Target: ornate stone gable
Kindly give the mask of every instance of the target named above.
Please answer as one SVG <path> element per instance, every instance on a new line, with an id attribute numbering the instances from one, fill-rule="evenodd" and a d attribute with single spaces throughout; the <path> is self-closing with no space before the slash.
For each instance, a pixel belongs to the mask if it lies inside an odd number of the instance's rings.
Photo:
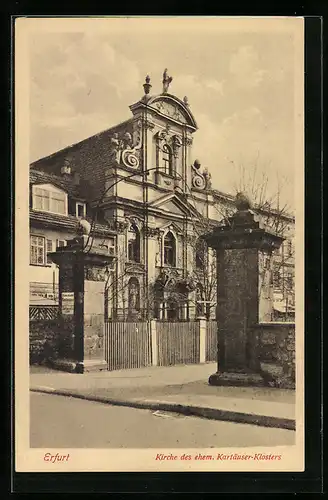
<path id="1" fill-rule="evenodd" d="M 163 196 L 149 203 L 149 209 L 153 208 L 161 211 L 169 213 L 173 215 L 177 215 L 191 217 L 201 218 L 201 215 L 194 206 L 189 203 L 185 198 L 184 200 L 183 194 L 181 194 L 176 190 L 175 192 L 168 195 Z"/>
<path id="2" fill-rule="evenodd" d="M 160 235 L 162 235 L 167 231 L 172 231 L 178 236 L 182 235 L 183 231 L 182 229 L 182 225 L 172 222 L 167 223 L 163 224 L 158 228 L 159 230 Z"/>
<path id="3" fill-rule="evenodd" d="M 166 92 L 165 93 L 151 97 L 147 95 L 147 99 L 142 99 L 129 107 L 135 116 L 139 116 L 140 111 L 147 114 L 148 119 L 152 122 L 152 116 L 164 117 L 177 125 L 183 126 L 187 131 L 191 132 L 196 131 L 198 127 L 194 117 L 189 107 L 189 104 L 175 96 Z"/>
<path id="4" fill-rule="evenodd" d="M 187 119 L 185 115 L 177 104 L 171 102 L 165 99 L 161 99 L 154 103 L 153 107 L 155 107 L 158 111 L 166 116 L 175 120 L 181 123 L 185 124 L 187 123 Z"/>

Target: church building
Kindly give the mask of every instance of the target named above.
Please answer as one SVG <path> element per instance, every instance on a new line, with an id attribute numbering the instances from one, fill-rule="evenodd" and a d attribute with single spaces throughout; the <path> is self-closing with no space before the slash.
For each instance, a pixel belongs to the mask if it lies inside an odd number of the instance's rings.
<path id="1" fill-rule="evenodd" d="M 140 100 L 130 106 L 131 115 L 126 121 L 35 162 L 30 165 L 30 302 L 56 301 L 58 271 L 47 257 L 47 252 L 53 251 L 74 236 L 78 220 L 85 217 L 91 224 L 91 238 L 107 248 L 115 257 L 105 298 L 107 318 L 122 320 L 131 320 L 156 318 L 164 320 L 188 320 L 200 315 L 215 317 L 216 295 L 215 257 L 199 237 L 232 213 L 234 197 L 212 188 L 210 173 L 193 156 L 192 150 L 194 137 L 198 128 L 186 96 L 182 100 L 169 92 L 171 79 L 165 69 L 163 76 L 162 94 L 152 95 L 150 77 L 146 77 L 143 87 L 144 93 Z M 287 217 L 289 232 L 293 234 L 294 220 Z"/>

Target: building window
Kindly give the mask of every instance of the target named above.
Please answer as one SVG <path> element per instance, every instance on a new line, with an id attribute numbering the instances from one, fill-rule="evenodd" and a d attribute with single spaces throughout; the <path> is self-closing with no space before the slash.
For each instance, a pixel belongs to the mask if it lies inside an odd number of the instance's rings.
<path id="1" fill-rule="evenodd" d="M 132 224 L 129 229 L 128 234 L 128 261 L 133 262 L 140 262 L 140 234 L 139 229 L 135 226 L 137 225 Z"/>
<path id="2" fill-rule="evenodd" d="M 45 238 L 43 237 L 30 235 L 30 264 L 35 265 L 45 265 Z"/>
<path id="3" fill-rule="evenodd" d="M 84 203 L 76 203 L 76 217 L 81 218 L 85 218 L 86 214 L 86 204 Z"/>
<path id="4" fill-rule="evenodd" d="M 173 176 L 173 157 L 171 147 L 166 144 L 165 143 L 162 149 L 162 163 L 163 171 L 167 174 Z"/>
<path id="5" fill-rule="evenodd" d="M 66 246 L 67 242 L 66 244 L 66 240 L 62 240 L 58 239 L 56 241 L 56 247 L 62 247 Z"/>
<path id="6" fill-rule="evenodd" d="M 33 200 L 33 209 L 41 211 L 55 213 L 65 215 L 67 214 L 67 196 L 64 192 L 54 189 L 37 186 L 33 186 L 33 190 L 32 194 Z"/>
<path id="7" fill-rule="evenodd" d="M 164 238 L 164 264 L 167 265 L 175 267 L 176 265 L 176 241 L 174 235 L 170 232 L 168 232 Z"/>

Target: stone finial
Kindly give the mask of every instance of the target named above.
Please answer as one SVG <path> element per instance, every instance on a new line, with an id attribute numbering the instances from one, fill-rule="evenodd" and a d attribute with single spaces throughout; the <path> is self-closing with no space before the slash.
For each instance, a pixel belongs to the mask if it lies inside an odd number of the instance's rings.
<path id="1" fill-rule="evenodd" d="M 184 96 L 183 101 L 186 106 L 189 106 L 189 101 L 187 96 Z"/>
<path id="2" fill-rule="evenodd" d="M 235 205 L 237 209 L 237 211 L 246 211 L 251 209 L 252 207 L 252 205 L 249 199 L 244 193 L 240 192 L 239 191 L 236 195 L 235 200 Z"/>
<path id="3" fill-rule="evenodd" d="M 147 95 L 149 94 L 152 87 L 152 85 L 150 83 L 150 77 L 148 74 L 145 79 L 145 83 L 143 85 L 144 91 L 146 96 Z"/>
<path id="4" fill-rule="evenodd" d="M 82 219 L 79 220 L 77 226 L 77 234 L 81 236 L 88 236 L 90 233 L 91 229 L 91 225 L 87 220 L 82 218 Z"/>
<path id="5" fill-rule="evenodd" d="M 168 76 L 168 71 L 166 67 L 163 74 L 163 79 L 162 84 L 163 82 L 163 93 L 167 93 L 168 91 L 169 86 L 173 79 L 173 77 Z"/>
<path id="6" fill-rule="evenodd" d="M 197 158 L 194 162 L 193 166 L 198 170 L 200 169 L 201 165 L 200 161 L 199 161 Z"/>

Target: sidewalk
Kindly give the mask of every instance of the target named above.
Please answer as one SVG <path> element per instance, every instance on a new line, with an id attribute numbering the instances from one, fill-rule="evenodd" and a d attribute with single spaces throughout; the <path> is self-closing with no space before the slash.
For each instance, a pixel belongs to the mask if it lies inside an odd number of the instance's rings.
<path id="1" fill-rule="evenodd" d="M 170 367 L 154 367 L 135 369 L 89 373 L 81 375 L 47 370 L 33 367 L 30 376 L 30 390 L 34 391 L 76 397 L 109 404 L 167 411 L 171 411 L 213 419 L 247 423 L 269 427 L 276 427 L 295 430 L 295 391 L 270 388 L 238 387 L 218 387 L 208 385 L 208 377 L 216 371 L 216 363 L 205 364 L 176 366 Z"/>

